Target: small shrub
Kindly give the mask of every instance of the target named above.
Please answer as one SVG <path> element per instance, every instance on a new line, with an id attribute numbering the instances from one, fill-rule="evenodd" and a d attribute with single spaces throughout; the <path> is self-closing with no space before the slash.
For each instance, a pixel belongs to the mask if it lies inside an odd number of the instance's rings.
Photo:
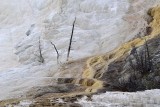
<path id="1" fill-rule="evenodd" d="M 142 51 L 138 53 L 137 49 L 134 47 L 134 48 L 131 53 L 131 54 L 133 57 L 133 59 L 129 58 L 129 64 L 132 70 L 136 73 L 141 73 L 142 75 L 143 76 L 148 75 L 146 74 L 150 74 L 149 73 L 154 71 L 153 67 L 153 63 L 151 59 L 151 57 L 149 51 L 148 43 L 146 41 L 145 44 L 144 50 L 142 50 Z"/>
<path id="2" fill-rule="evenodd" d="M 149 47 L 147 42 L 145 42 L 145 44 L 142 50 L 137 50 L 135 47 L 133 48 L 129 57 L 126 61 L 129 62 L 129 68 L 125 69 L 127 70 L 126 74 L 128 75 L 129 73 L 129 77 L 127 79 L 123 79 L 125 78 L 125 74 L 124 73 L 119 76 L 119 80 L 114 82 L 112 85 L 113 89 L 115 89 L 119 91 L 130 92 L 140 91 L 142 90 L 151 89 L 155 87 L 156 86 L 153 81 L 154 77 L 155 76 L 150 74 L 155 74 L 153 66 L 153 62 L 151 58 L 150 52 L 149 51 Z"/>
<path id="3" fill-rule="evenodd" d="M 140 78 L 139 80 L 136 76 L 137 75 L 131 74 L 129 78 L 127 79 L 129 80 L 122 79 L 117 82 L 114 83 L 113 87 L 117 87 L 115 88 L 119 91 L 128 92 L 133 92 L 138 91 L 146 89 L 145 88 L 143 85 Z"/>

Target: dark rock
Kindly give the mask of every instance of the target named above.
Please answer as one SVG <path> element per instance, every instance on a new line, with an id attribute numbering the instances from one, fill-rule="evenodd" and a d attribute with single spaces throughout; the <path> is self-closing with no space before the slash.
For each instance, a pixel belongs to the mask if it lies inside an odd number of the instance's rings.
<path id="1" fill-rule="evenodd" d="M 76 103 L 73 103 L 68 106 L 70 107 L 83 107 L 81 105 Z"/>
<path id="2" fill-rule="evenodd" d="M 155 82 L 160 83 L 160 76 L 156 76 L 154 79 Z"/>
<path id="3" fill-rule="evenodd" d="M 39 97 L 48 93 L 61 93 L 70 92 L 74 90 L 77 86 L 73 84 L 60 84 L 62 85 L 50 86 L 36 87 L 35 87 L 28 92 L 27 95 L 28 96 L 33 96 L 31 97 L 35 98 Z"/>

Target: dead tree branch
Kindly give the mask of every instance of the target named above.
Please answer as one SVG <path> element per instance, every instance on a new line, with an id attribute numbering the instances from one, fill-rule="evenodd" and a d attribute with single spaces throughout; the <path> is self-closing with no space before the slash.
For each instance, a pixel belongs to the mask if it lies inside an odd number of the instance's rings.
<path id="1" fill-rule="evenodd" d="M 133 59 L 129 59 L 130 67 L 135 71 L 133 72 L 137 71 L 143 75 L 144 76 L 150 73 L 150 72 L 154 72 L 153 61 L 152 62 L 151 57 L 148 44 L 146 40 L 145 39 L 145 44 L 143 50 L 142 50 L 138 52 L 137 49 L 134 49 L 134 52 L 133 50 L 131 55 L 133 55 Z M 135 62 L 133 61 L 134 59 L 135 61 Z"/>
<path id="2" fill-rule="evenodd" d="M 40 36 L 39 39 L 39 58 L 40 58 L 39 62 L 44 63 L 44 59 L 42 53 L 41 45 Z"/>
<path id="3" fill-rule="evenodd" d="M 75 19 L 72 26 L 72 31 L 70 39 L 69 47 L 68 48 L 67 60 L 68 62 L 69 58 L 71 48 L 73 36 L 75 23 L 76 21 L 76 17 Z"/>
<path id="4" fill-rule="evenodd" d="M 50 45 L 54 45 L 53 46 L 56 51 L 57 55 L 57 64 L 59 64 L 59 56 L 60 56 L 58 51 L 54 43 L 53 42 L 49 42 L 52 44 Z"/>

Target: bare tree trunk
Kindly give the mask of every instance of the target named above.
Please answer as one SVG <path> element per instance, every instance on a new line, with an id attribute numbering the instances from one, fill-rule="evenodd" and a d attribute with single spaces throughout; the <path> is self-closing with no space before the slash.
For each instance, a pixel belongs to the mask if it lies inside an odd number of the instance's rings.
<path id="1" fill-rule="evenodd" d="M 55 50 L 56 50 L 57 56 L 57 64 L 59 64 L 59 53 L 55 45 L 55 43 L 54 45 L 51 41 L 51 45 L 53 45 Z"/>
<path id="2" fill-rule="evenodd" d="M 71 48 L 73 36 L 75 23 L 76 21 L 76 17 L 73 23 L 72 30 L 72 31 L 70 39 L 69 47 L 68 48 L 67 60 L 68 62 L 69 58 Z"/>
<path id="3" fill-rule="evenodd" d="M 148 62 L 148 70 L 152 71 L 153 73 L 154 71 L 153 62 L 152 62 L 149 50 L 149 47 L 147 41 L 145 40 L 146 54 L 147 52 Z"/>
<path id="4" fill-rule="evenodd" d="M 40 36 L 39 39 L 39 54 L 40 62 L 43 63 L 44 63 L 44 59 L 42 53 L 41 45 Z"/>

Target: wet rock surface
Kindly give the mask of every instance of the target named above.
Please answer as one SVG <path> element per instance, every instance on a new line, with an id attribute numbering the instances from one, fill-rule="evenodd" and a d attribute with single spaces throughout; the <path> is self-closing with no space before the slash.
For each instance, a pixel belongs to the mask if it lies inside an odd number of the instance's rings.
<path id="1" fill-rule="evenodd" d="M 65 93 L 69 92 L 74 91 L 77 86 L 73 84 L 65 84 L 61 85 L 57 85 L 51 86 L 35 87 L 28 92 L 27 95 L 28 96 L 30 96 L 34 98 L 40 97 L 46 94 L 53 93 Z"/>

